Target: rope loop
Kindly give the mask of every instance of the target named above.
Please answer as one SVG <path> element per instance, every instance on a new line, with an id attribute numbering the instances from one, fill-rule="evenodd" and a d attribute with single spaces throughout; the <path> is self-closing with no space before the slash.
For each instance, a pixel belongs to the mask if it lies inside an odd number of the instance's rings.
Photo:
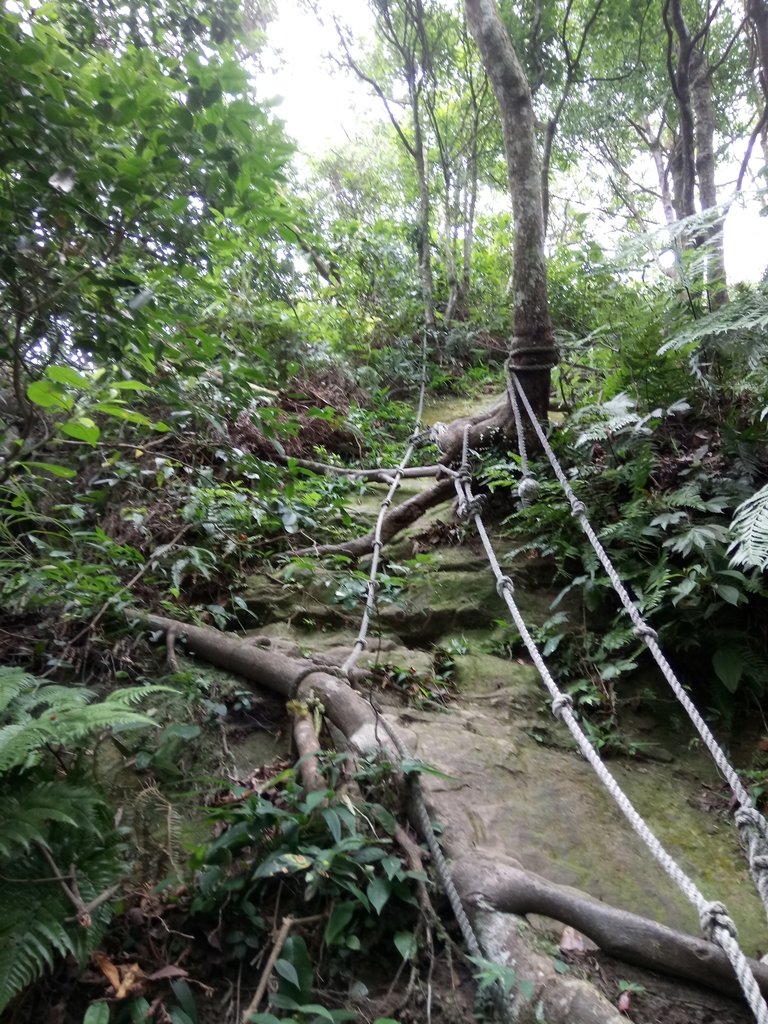
<path id="1" fill-rule="evenodd" d="M 354 642 L 353 646 L 358 648 L 362 651 L 366 649 L 368 645 L 366 638 L 358 637 Z"/>
<path id="2" fill-rule="evenodd" d="M 571 514 L 574 518 L 585 515 L 587 511 L 586 505 L 580 499 L 573 499 L 571 502 Z"/>
<path id="3" fill-rule="evenodd" d="M 718 901 L 713 901 L 704 904 L 700 910 L 700 923 L 703 934 L 708 941 L 721 945 L 720 938 L 717 931 L 725 931 L 733 940 L 737 941 L 737 929 L 724 904 Z"/>
<path id="4" fill-rule="evenodd" d="M 470 485 L 472 482 L 472 474 L 468 467 L 462 466 L 456 474 L 455 481 L 462 485 Z"/>
<path id="5" fill-rule="evenodd" d="M 539 491 L 539 486 L 538 482 L 531 473 L 525 473 L 517 487 L 517 493 L 521 503 L 525 506 L 529 505 L 538 497 Z"/>
<path id="6" fill-rule="evenodd" d="M 637 637 L 644 640 L 658 640 L 658 635 L 656 631 L 646 623 L 642 623 L 633 629 L 633 634 Z"/>
<path id="7" fill-rule="evenodd" d="M 561 693 L 552 700 L 551 707 L 552 713 L 555 718 L 562 720 L 564 710 L 566 709 L 572 710 L 573 706 L 573 698 L 567 694 Z"/>
<path id="8" fill-rule="evenodd" d="M 503 598 L 504 594 L 507 593 L 511 594 L 514 593 L 514 584 L 512 580 L 509 576 L 504 575 L 497 580 L 496 589 L 499 596 Z"/>
<path id="9" fill-rule="evenodd" d="M 320 667 L 314 663 L 310 663 L 307 667 L 299 671 L 291 683 L 289 700 L 295 700 L 301 685 L 311 674 L 321 673 L 325 671 L 325 667 Z"/>

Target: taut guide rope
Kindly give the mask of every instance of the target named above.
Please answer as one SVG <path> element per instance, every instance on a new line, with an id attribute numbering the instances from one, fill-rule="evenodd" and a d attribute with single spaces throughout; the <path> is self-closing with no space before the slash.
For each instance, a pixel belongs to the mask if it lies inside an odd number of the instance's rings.
<path id="1" fill-rule="evenodd" d="M 399 484 L 404 470 L 418 445 L 431 439 L 431 431 L 422 431 L 421 426 L 426 389 L 426 330 L 422 338 L 422 360 L 421 381 L 414 428 L 409 440 L 409 444 L 395 473 L 379 512 L 374 532 L 372 559 L 367 586 L 366 602 L 357 638 L 350 654 L 341 666 L 341 674 L 347 677 L 367 645 L 367 635 L 374 610 L 378 585 L 377 577 L 382 545 L 381 534 L 383 522 Z M 477 937 L 465 912 L 458 892 L 453 882 L 444 856 L 436 838 L 417 776 L 412 779 L 414 803 L 420 827 L 466 945 L 472 955 L 479 958 L 483 955 Z M 395 728 L 382 719 L 383 724 L 402 758 L 411 757 L 410 752 Z"/>
<path id="2" fill-rule="evenodd" d="M 757 809 L 734 768 L 682 686 L 660 647 L 656 633 L 639 612 L 588 519 L 584 503 L 577 498 L 533 410 L 516 374 L 507 367 L 507 391 L 515 419 L 519 442 L 524 446 L 524 442 L 517 391 L 544 451 L 571 506 L 572 514 L 578 521 L 606 572 L 616 593 L 633 624 L 635 633 L 646 645 L 673 692 L 685 710 L 730 788 L 739 805 L 735 818 L 742 845 L 746 852 L 751 875 L 768 914 L 768 822 Z"/>
<path id="3" fill-rule="evenodd" d="M 572 710 L 572 698 L 559 689 L 530 634 L 513 596 L 515 584 L 502 571 L 471 490 L 471 476 L 468 460 L 468 428 L 465 427 L 461 468 L 454 480 L 459 503 L 470 511 L 494 576 L 499 595 L 504 599 L 529 654 L 552 698 L 552 714 L 566 725 L 582 753 L 625 816 L 633 829 L 662 867 L 697 910 L 702 930 L 706 938 L 720 946 L 730 961 L 745 997 L 758 1024 L 768 1024 L 768 1007 L 737 939 L 736 928 L 724 905 L 719 902 L 707 901 L 695 884 L 666 851 L 611 774 L 579 725 Z"/>

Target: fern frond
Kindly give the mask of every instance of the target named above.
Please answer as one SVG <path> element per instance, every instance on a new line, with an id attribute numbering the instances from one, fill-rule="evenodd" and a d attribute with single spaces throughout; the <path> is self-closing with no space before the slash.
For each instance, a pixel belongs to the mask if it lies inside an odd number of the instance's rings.
<path id="1" fill-rule="evenodd" d="M 733 566 L 754 567 L 764 571 L 768 566 L 768 483 L 737 508 L 731 524 L 731 534 L 734 538 L 728 550 L 731 555 L 730 564 Z"/>
<path id="2" fill-rule="evenodd" d="M 146 715 L 105 703 L 78 708 L 66 708 L 62 711 L 47 710 L 38 718 L 32 718 L 22 722 L 0 727 L 0 775 L 14 769 L 28 769 L 39 763 L 46 746 L 69 747 L 77 745 L 91 734 L 100 730 L 119 728 L 157 727 L 158 723 Z"/>
<path id="3" fill-rule="evenodd" d="M 90 703 L 94 697 L 93 692 L 81 687 L 68 687 L 45 683 L 25 674 L 6 670 L 0 678 L 5 704 L 0 716 L 0 775 L 14 769 L 26 770 L 38 764 L 47 746 L 68 747 L 77 745 L 93 733 L 104 729 L 156 727 L 158 723 L 148 716 L 132 709 L 129 705 L 158 692 L 176 692 L 171 687 L 157 686 L 130 687 L 115 692 L 99 703 Z"/>
<path id="4" fill-rule="evenodd" d="M 15 994 L 38 978 L 44 970 L 53 966 L 57 955 L 70 954 L 80 959 L 99 944 L 111 912 L 107 903 L 94 910 L 92 927 L 84 928 L 75 923 L 65 923 L 75 911 L 58 882 L 50 877 L 50 868 L 39 854 L 34 853 L 18 859 L 0 862 L 3 875 L 3 912 L 0 918 L 0 1012 L 4 1009 Z M 77 863 L 77 885 L 83 900 L 87 903 L 113 885 L 123 872 L 114 848 L 89 850 L 77 846 L 77 835 L 73 834 L 71 841 L 56 849 L 62 863 Z"/>
<path id="5" fill-rule="evenodd" d="M 33 676 L 19 669 L 7 668 L 0 668 L 0 716 L 14 699 L 15 700 L 22 694 L 34 689 L 39 685 L 39 681 Z"/>
<path id="6" fill-rule="evenodd" d="M 3 827 L 0 833 L 0 857 L 16 857 L 28 851 L 32 843 L 48 844 L 49 828 L 53 823 L 72 826 L 86 833 L 94 830 L 99 819 L 99 813 L 105 806 L 103 797 L 91 787 L 71 783 L 63 779 L 41 781 L 25 778 L 0 789 L 3 811 Z"/>
<path id="7" fill-rule="evenodd" d="M 106 697 L 104 703 L 113 706 L 125 706 L 134 704 L 146 698 L 161 693 L 179 694 L 178 690 L 168 686 L 158 685 L 146 685 L 144 686 L 128 687 L 122 688 L 111 693 Z"/>
<path id="8" fill-rule="evenodd" d="M 735 300 L 679 330 L 659 348 L 658 354 L 680 349 L 690 344 L 716 341 L 720 345 L 736 340 L 741 336 L 747 335 L 750 342 L 754 341 L 754 335 L 764 332 L 768 326 L 768 296 L 760 291 L 750 291 Z"/>

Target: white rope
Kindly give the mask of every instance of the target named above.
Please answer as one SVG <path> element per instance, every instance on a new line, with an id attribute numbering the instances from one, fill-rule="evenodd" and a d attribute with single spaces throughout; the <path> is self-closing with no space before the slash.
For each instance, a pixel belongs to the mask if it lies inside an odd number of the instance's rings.
<path id="1" fill-rule="evenodd" d="M 409 444 L 394 475 L 389 489 L 380 509 L 375 528 L 372 559 L 367 587 L 367 597 L 358 635 L 350 654 L 341 666 L 341 672 L 347 677 L 365 648 L 370 621 L 375 609 L 375 597 L 378 586 L 377 576 L 381 550 L 383 543 L 381 539 L 382 524 L 404 470 L 412 455 L 419 437 L 426 389 L 426 329 L 422 341 L 422 363 L 421 384 L 414 427 Z M 473 957 L 483 956 L 479 942 L 464 909 L 458 892 L 452 880 L 448 866 L 434 832 L 418 777 L 413 778 L 412 793 L 419 827 L 432 856 L 436 871 L 440 879 L 467 947 Z M 401 757 L 410 757 L 410 752 L 394 726 L 382 719 L 384 725 Z M 465 434 L 464 442 L 466 463 L 467 438 Z M 453 470 L 447 470 L 449 476 L 457 477 Z"/>
<path id="2" fill-rule="evenodd" d="M 562 692 L 556 684 L 530 634 L 513 596 L 514 586 L 511 579 L 503 574 L 480 514 L 476 512 L 473 517 L 495 579 L 498 593 L 505 601 L 529 654 L 552 698 L 552 713 L 566 725 L 582 753 L 625 816 L 633 829 L 668 875 L 696 908 L 704 936 L 721 947 L 731 963 L 745 997 L 758 1024 L 768 1024 L 768 1008 L 747 960 L 738 943 L 735 926 L 723 903 L 707 901 L 695 884 L 667 852 L 619 786 L 578 724 L 572 710 L 572 698 Z M 463 473 L 454 480 L 459 501 L 470 507 L 476 501 Z M 464 456 L 461 469 L 468 471 L 466 460 L 467 447 L 465 430 Z"/>
<path id="3" fill-rule="evenodd" d="M 378 569 L 383 543 L 381 537 L 383 523 L 401 479 L 420 438 L 427 379 L 426 368 L 426 329 L 422 336 L 421 355 L 422 359 L 420 389 L 413 429 L 408 446 L 399 465 L 395 471 L 387 493 L 381 505 L 375 526 L 370 570 L 366 588 L 366 601 L 358 634 L 350 654 L 341 666 L 343 671 L 348 674 L 355 665 L 367 645 L 367 637 L 371 618 L 375 611 L 376 595 L 378 588 Z"/>
<path id="4" fill-rule="evenodd" d="M 572 514 L 578 521 L 606 572 L 622 604 L 635 628 L 635 633 L 645 644 L 678 700 L 684 708 L 734 795 L 739 805 L 735 818 L 741 841 L 747 855 L 751 875 L 765 908 L 768 913 L 768 822 L 757 809 L 734 768 L 682 686 L 657 642 L 657 635 L 637 609 L 609 557 L 586 516 L 586 506 L 576 496 L 534 412 L 517 376 L 513 372 L 511 376 L 514 387 L 508 390 L 514 408 L 517 404 L 516 388 L 544 451 L 571 506 Z"/>

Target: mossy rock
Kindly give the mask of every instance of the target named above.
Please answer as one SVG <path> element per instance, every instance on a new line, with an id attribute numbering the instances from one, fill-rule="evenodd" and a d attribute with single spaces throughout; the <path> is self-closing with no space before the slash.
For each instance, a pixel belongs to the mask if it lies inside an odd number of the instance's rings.
<path id="1" fill-rule="evenodd" d="M 490 572 L 454 571 L 424 571 L 411 577 L 398 603 L 386 604 L 380 602 L 379 617 L 382 624 L 389 633 L 394 633 L 407 645 L 425 646 L 433 643 L 448 634 L 460 633 L 462 629 L 491 626 L 495 620 L 510 617 L 505 603 L 497 594 L 495 581 Z M 533 623 L 542 623 L 549 615 L 551 595 L 528 591 L 518 591 L 515 598 L 525 618 Z"/>

